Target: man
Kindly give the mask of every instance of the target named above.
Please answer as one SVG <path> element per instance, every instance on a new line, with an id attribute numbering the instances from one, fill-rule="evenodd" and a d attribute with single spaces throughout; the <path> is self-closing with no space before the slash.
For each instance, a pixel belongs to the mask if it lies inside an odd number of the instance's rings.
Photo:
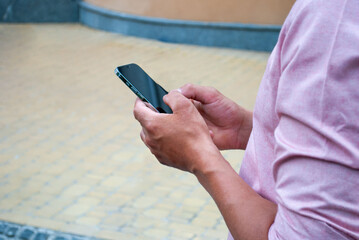
<path id="1" fill-rule="evenodd" d="M 165 96 L 164 100 L 173 110 L 174 114 L 160 114 L 153 111 L 138 99 L 135 104 L 134 115 L 142 126 L 141 139 L 162 164 L 193 173 L 215 201 L 234 239 L 359 239 L 359 66 L 359 2 L 355 0 L 342 1 L 328 0 L 300 0 L 295 3 L 283 26 L 276 46 L 271 55 L 259 90 L 253 115 L 212 88 L 188 85 Z M 221 149 L 247 149 L 239 175 L 233 170 L 220 153 Z"/>

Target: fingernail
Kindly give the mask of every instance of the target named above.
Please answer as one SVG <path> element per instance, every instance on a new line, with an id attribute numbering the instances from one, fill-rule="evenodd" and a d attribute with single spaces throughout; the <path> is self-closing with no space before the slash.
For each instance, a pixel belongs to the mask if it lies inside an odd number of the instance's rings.
<path id="1" fill-rule="evenodd" d="M 182 94 L 182 92 L 181 88 L 179 88 L 174 91 L 177 91 Z"/>

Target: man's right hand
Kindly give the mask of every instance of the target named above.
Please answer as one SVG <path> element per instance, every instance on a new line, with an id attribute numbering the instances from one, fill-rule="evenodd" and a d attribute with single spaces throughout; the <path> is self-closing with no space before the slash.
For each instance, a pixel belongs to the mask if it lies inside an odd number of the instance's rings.
<path id="1" fill-rule="evenodd" d="M 213 134 L 212 135 L 213 141 L 220 150 L 231 149 L 245 149 L 247 145 L 250 134 L 252 130 L 252 112 L 245 109 L 223 95 L 217 90 L 211 87 L 207 87 L 190 84 L 188 84 L 180 88 L 180 90 L 184 96 L 192 100 L 198 110 L 206 122 L 209 129 Z"/>

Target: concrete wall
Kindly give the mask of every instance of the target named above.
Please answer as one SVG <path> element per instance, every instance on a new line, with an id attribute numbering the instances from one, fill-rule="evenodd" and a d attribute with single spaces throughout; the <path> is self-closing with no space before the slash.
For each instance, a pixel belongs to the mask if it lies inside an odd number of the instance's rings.
<path id="1" fill-rule="evenodd" d="M 98 0 L 83 0 L 94 5 L 119 12 L 128 13 L 135 15 L 171 19 L 190 20 L 210 22 L 234 22 L 260 24 L 266 24 L 281 25 L 295 0 L 194 0 Z M 78 0 L 0 0 L 0 22 L 74 22 L 78 21 Z"/>
<path id="2" fill-rule="evenodd" d="M 77 22 L 79 18 L 79 14 L 78 1 L 76 0 L 0 0 L 0 22 Z"/>
<path id="3" fill-rule="evenodd" d="M 194 0 L 196 1 L 190 0 L 85 0 L 85 1 L 94 5 L 119 12 L 128 13 L 140 16 L 157 17 L 162 18 L 173 19 L 190 20 L 212 22 L 234 22 L 260 24 L 268 24 L 281 25 L 283 22 L 295 0 Z"/>
<path id="4" fill-rule="evenodd" d="M 279 25 L 262 25 L 238 23 L 212 22 L 181 20 L 168 19 L 134 15 L 107 9 L 85 2 L 80 2 L 80 22 L 87 26 L 112 32 L 122 33 L 121 34 L 139 37 L 155 39 L 161 41 L 167 42 L 193 44 L 197 45 L 247 49 L 261 51 L 271 51 L 276 43 L 281 26 Z"/>

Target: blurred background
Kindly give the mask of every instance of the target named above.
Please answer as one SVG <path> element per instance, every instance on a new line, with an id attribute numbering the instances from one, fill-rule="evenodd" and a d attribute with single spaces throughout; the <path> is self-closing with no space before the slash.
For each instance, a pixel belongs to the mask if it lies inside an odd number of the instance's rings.
<path id="1" fill-rule="evenodd" d="M 294 1 L 276 0 L 259 1 L 240 0 L 199 0 L 194 2 L 185 0 L 89 0 L 85 1 L 63 0 L 0 0 L 0 239 L 46 240 L 95 239 L 226 239 L 228 231 L 222 218 L 213 201 L 192 175 L 160 165 L 139 139 L 140 127 L 133 117 L 132 112 L 135 97 L 113 72 L 116 66 L 136 62 L 157 82 L 168 90 L 176 89 L 189 82 L 214 87 L 239 104 L 249 109 L 253 108 L 257 91 L 271 50 L 274 46 L 281 26 Z M 238 172 L 243 155 L 243 151 L 223 151 L 222 153 Z"/>

